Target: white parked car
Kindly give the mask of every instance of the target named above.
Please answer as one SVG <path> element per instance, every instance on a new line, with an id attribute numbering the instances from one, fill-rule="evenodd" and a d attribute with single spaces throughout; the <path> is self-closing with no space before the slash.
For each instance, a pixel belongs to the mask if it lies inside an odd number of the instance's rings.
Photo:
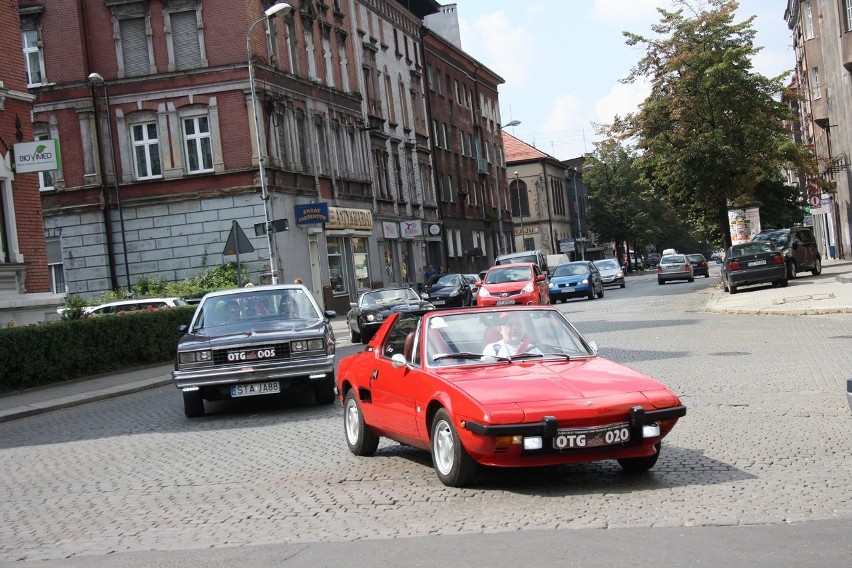
<path id="1" fill-rule="evenodd" d="M 154 298 L 132 299 L 111 302 L 95 306 L 88 306 L 82 310 L 85 316 L 109 314 L 130 311 L 165 308 L 187 305 L 186 301 L 178 297 L 167 297 L 165 298 Z"/>

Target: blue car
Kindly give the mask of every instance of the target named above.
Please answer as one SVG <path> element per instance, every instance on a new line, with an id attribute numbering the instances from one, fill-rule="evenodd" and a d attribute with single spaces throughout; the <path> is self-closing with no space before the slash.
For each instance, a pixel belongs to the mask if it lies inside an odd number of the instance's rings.
<path id="1" fill-rule="evenodd" d="M 592 261 L 577 261 L 558 265 L 551 273 L 549 285 L 549 291 L 551 304 L 577 297 L 584 296 L 591 300 L 604 297 L 604 289 L 600 273 Z"/>

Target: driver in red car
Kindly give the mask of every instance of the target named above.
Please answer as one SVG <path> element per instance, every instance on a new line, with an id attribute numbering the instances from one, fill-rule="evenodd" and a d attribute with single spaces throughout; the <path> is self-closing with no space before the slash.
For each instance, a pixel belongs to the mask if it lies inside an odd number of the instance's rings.
<path id="1" fill-rule="evenodd" d="M 531 345 L 529 338 L 526 333 L 525 319 L 523 314 L 504 314 L 500 329 L 502 338 L 495 342 L 487 344 L 484 349 L 482 354 L 485 356 L 496 357 L 502 357 L 513 356 L 524 353 L 542 355 L 541 351 L 537 348 Z"/>

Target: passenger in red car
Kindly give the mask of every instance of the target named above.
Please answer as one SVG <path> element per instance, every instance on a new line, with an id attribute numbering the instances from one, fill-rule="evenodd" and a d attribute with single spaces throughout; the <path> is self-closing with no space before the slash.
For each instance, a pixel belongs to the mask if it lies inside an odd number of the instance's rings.
<path id="1" fill-rule="evenodd" d="M 540 350 L 530 344 L 529 339 L 526 334 L 524 318 L 519 315 L 511 315 L 500 325 L 501 339 L 486 346 L 483 351 L 483 356 L 500 357 L 514 356 L 521 353 L 541 354 Z"/>

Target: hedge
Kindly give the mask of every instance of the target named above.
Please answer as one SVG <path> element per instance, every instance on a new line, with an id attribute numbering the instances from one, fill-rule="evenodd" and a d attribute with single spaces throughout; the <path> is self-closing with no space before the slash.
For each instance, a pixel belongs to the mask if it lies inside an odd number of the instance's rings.
<path id="1" fill-rule="evenodd" d="M 189 324 L 196 307 L 191 305 L 168 309 L 139 311 L 93 317 L 79 320 L 48 322 L 36 325 L 0 329 L 0 392 L 7 392 L 76 379 L 134 367 L 166 362 L 174 359 L 179 338 L 178 324 Z"/>

